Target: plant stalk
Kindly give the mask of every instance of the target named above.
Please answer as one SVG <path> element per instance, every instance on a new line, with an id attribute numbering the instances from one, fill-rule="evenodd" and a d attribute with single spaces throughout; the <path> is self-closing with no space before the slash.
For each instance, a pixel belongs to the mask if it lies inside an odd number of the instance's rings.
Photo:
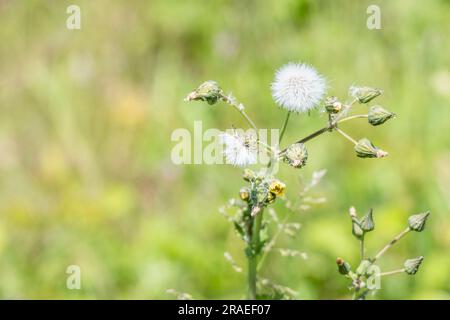
<path id="1" fill-rule="evenodd" d="M 279 145 L 281 142 L 287 127 L 287 123 L 288 124 L 291 113 L 289 110 L 288 112 L 285 119 L 283 126 L 280 133 L 279 140 Z"/>
<path id="2" fill-rule="evenodd" d="M 260 236 L 260 231 L 262 223 L 263 209 L 253 218 L 253 223 L 251 239 L 250 246 L 250 253 L 248 256 L 248 300 L 256 300 L 257 296 L 257 291 L 256 287 L 257 281 L 257 275 L 258 259 L 260 252 L 259 248 Z"/>
<path id="3" fill-rule="evenodd" d="M 404 236 L 412 230 L 410 229 L 412 228 L 408 227 L 387 244 L 384 248 L 380 250 L 372 261 L 372 263 L 379 259 L 384 253 L 388 250 L 399 240 Z"/>

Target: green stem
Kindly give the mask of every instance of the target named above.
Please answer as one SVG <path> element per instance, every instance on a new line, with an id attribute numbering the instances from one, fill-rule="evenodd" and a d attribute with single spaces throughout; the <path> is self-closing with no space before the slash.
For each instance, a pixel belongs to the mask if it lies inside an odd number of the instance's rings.
<path id="1" fill-rule="evenodd" d="M 245 119 L 249 124 L 256 132 L 258 135 L 258 130 L 256 126 L 249 116 L 246 113 L 242 104 L 237 103 L 235 98 L 234 97 L 222 96 L 222 100 L 226 102 L 228 104 L 234 107 Z"/>
<path id="2" fill-rule="evenodd" d="M 404 236 L 412 230 L 410 229 L 412 228 L 408 227 L 387 244 L 384 248 L 380 250 L 372 261 L 373 264 L 376 260 L 377 260 L 390 248 L 399 240 Z"/>
<path id="3" fill-rule="evenodd" d="M 256 260 L 256 256 L 253 256 L 248 258 L 248 299 L 251 300 L 256 300 L 256 282 L 257 276 L 256 267 L 257 263 Z"/>
<path id="4" fill-rule="evenodd" d="M 365 252 L 364 243 L 364 235 L 363 235 L 360 240 L 360 249 L 361 261 L 365 259 L 365 254 L 364 250 Z"/>
<path id="5" fill-rule="evenodd" d="M 352 138 L 352 137 L 347 134 L 342 130 L 336 127 L 335 130 L 343 136 L 354 144 L 356 145 L 358 142 Z"/>
<path id="6" fill-rule="evenodd" d="M 361 115 L 357 115 L 349 116 L 338 121 L 337 123 L 341 123 L 349 120 L 360 118 L 366 118 L 369 116 L 366 114 L 359 114 Z"/>
<path id="7" fill-rule="evenodd" d="M 399 269 L 397 270 L 390 271 L 388 272 L 380 273 L 379 276 L 384 276 L 396 274 L 405 272 L 405 269 Z"/>
<path id="8" fill-rule="evenodd" d="M 333 126 L 334 125 L 330 125 L 330 126 L 325 127 L 295 142 L 294 144 L 297 143 L 304 143 L 326 132 L 332 130 Z M 282 154 L 285 152 L 286 152 L 287 148 L 285 148 L 279 153 Z"/>
<path id="9" fill-rule="evenodd" d="M 251 238 L 250 247 L 250 251 L 248 257 L 248 300 L 256 300 L 257 296 L 257 291 L 256 287 L 257 281 L 257 275 L 258 257 L 260 253 L 259 245 L 260 241 L 260 231 L 262 223 L 263 210 L 261 210 L 253 219 L 252 233 Z"/>
<path id="10" fill-rule="evenodd" d="M 288 124 L 291 113 L 290 110 L 287 114 L 282 128 L 281 131 L 279 138 L 279 144 L 281 144 L 281 142 L 287 127 L 287 123 Z"/>

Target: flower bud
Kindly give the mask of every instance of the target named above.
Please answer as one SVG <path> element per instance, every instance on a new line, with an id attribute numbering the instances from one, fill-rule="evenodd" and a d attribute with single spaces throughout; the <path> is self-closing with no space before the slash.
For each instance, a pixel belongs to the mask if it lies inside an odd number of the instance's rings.
<path id="1" fill-rule="evenodd" d="M 327 97 L 325 101 L 325 108 L 327 112 L 335 114 L 335 113 L 339 113 L 342 109 L 342 103 L 338 101 L 338 98 L 334 96 L 330 97 Z"/>
<path id="2" fill-rule="evenodd" d="M 267 196 L 267 203 L 270 204 L 274 202 L 276 198 L 276 195 L 274 193 L 270 192 L 269 192 Z"/>
<path id="3" fill-rule="evenodd" d="M 416 258 L 407 260 L 405 261 L 404 266 L 405 273 L 409 274 L 410 275 L 415 275 L 417 272 L 424 258 L 425 257 L 421 256 Z"/>
<path id="4" fill-rule="evenodd" d="M 368 116 L 368 121 L 371 125 L 375 126 L 383 124 L 383 123 L 392 118 L 395 117 L 395 114 L 387 110 L 380 106 L 373 106 L 369 109 Z"/>
<path id="5" fill-rule="evenodd" d="M 215 104 L 217 101 L 223 97 L 223 91 L 219 86 L 217 82 L 210 80 L 203 83 L 194 91 L 189 94 L 185 99 L 185 101 L 189 101 L 198 100 L 205 101 L 211 105 Z"/>
<path id="6" fill-rule="evenodd" d="M 410 216 L 408 220 L 408 224 L 411 229 L 415 231 L 420 232 L 425 228 L 425 224 L 430 213 L 429 211 L 427 212 L 415 215 Z"/>
<path id="7" fill-rule="evenodd" d="M 355 146 L 356 155 L 359 157 L 364 158 L 382 158 L 387 156 L 388 154 L 387 152 L 380 149 L 374 146 L 371 141 L 366 138 L 362 138 L 364 139 L 359 140 L 357 144 Z"/>
<path id="8" fill-rule="evenodd" d="M 285 184 L 280 181 L 275 179 L 276 180 L 272 180 L 269 186 L 269 191 L 275 195 L 278 196 L 284 195 L 283 194 L 286 187 Z"/>
<path id="9" fill-rule="evenodd" d="M 343 275 L 347 275 L 351 270 L 351 268 L 350 264 L 346 262 L 341 258 L 337 258 L 336 261 L 337 266 L 338 264 L 338 272 Z"/>
<path id="10" fill-rule="evenodd" d="M 263 204 L 266 200 L 269 193 L 269 190 L 268 190 L 266 185 L 262 184 L 261 184 L 256 187 L 256 199 L 258 204 Z"/>
<path id="11" fill-rule="evenodd" d="M 369 260 L 363 260 L 356 270 L 356 273 L 359 275 L 363 275 L 367 273 L 367 270 L 371 263 Z"/>
<path id="12" fill-rule="evenodd" d="M 306 163 L 308 157 L 308 153 L 305 145 L 301 143 L 297 143 L 290 145 L 287 149 L 283 157 L 284 162 L 288 163 L 291 167 L 299 168 L 303 167 Z"/>
<path id="13" fill-rule="evenodd" d="M 244 187 L 242 189 L 241 187 L 239 194 L 241 199 L 245 201 L 248 201 L 250 196 L 250 192 L 248 188 Z"/>
<path id="14" fill-rule="evenodd" d="M 368 87 L 355 87 L 353 86 L 349 88 L 349 95 L 355 98 L 361 103 L 367 103 L 383 93 L 383 91 L 379 89 Z"/>
<path id="15" fill-rule="evenodd" d="M 250 182 L 254 180 L 255 178 L 255 172 L 249 169 L 244 169 L 243 175 L 243 179 L 248 182 Z"/>
<path id="16" fill-rule="evenodd" d="M 361 219 L 360 224 L 361 229 L 365 232 L 369 232 L 373 230 L 374 230 L 375 224 L 374 226 L 373 215 L 373 209 L 369 209 L 371 210 Z"/>
<path id="17" fill-rule="evenodd" d="M 361 227 L 357 220 L 353 220 L 352 223 L 352 234 L 358 239 L 362 239 L 360 238 L 364 235 L 364 231 Z"/>

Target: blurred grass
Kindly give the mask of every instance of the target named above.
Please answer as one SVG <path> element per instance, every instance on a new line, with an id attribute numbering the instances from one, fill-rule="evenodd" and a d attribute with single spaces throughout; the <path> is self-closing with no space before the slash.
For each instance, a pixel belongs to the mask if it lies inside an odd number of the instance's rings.
<path id="1" fill-rule="evenodd" d="M 81 8 L 82 30 L 66 30 L 66 8 L 74 1 L 6 1 L 0 1 L 0 105 L 3 115 L 0 120 L 0 288 L 1 298 L 173 298 L 165 292 L 170 288 L 190 293 L 196 298 L 241 298 L 245 290 L 244 274 L 236 274 L 222 256 L 228 250 L 241 266 L 245 263 L 240 242 L 217 211 L 241 186 L 239 170 L 226 166 L 173 165 L 170 159 L 172 130 L 182 127 L 192 131 L 194 120 L 203 120 L 203 128 L 222 128 L 245 124 L 230 108 L 183 103 L 182 98 L 203 80 L 214 79 L 245 103 L 249 113 L 263 127 L 279 127 L 284 116 L 271 99 L 269 87 L 275 69 L 289 61 L 304 61 L 313 65 L 330 80 L 330 94 L 344 97 L 350 84 L 373 85 L 386 90 L 378 102 L 398 114 L 396 119 L 379 128 L 370 128 L 362 121 L 348 126 L 348 132 L 357 137 L 367 136 L 391 154 L 381 161 L 357 160 L 350 144 L 336 135 L 325 135 L 310 145 L 310 163 L 295 176 L 290 169 L 282 168 L 279 176 L 288 182 L 288 196 L 295 197 L 299 176 L 307 179 L 315 169 L 327 168 L 325 182 L 316 192 L 327 197 L 328 202 L 295 219 L 304 224 L 297 239 L 283 239 L 283 245 L 308 252 L 309 260 L 281 258 L 271 254 L 262 275 L 298 291 L 300 299 L 348 298 L 347 282 L 336 273 L 334 260 L 339 255 L 356 264 L 358 247 L 350 232 L 346 209 L 354 204 L 361 212 L 374 207 L 377 230 L 366 241 L 372 253 L 399 231 L 410 214 L 429 209 L 433 212 L 425 233 L 410 235 L 382 260 L 382 267 L 395 268 L 407 258 L 423 254 L 426 260 L 415 278 L 402 275 L 383 282 L 377 299 L 450 299 L 450 148 L 450 38 L 450 1 L 375 1 L 224 1 L 76 1 Z M 294 117 L 284 141 L 292 141 L 323 125 L 323 114 Z M 82 290 L 67 290 L 65 269 L 73 263 L 82 269 Z M 381 7 L 382 30 L 366 29 L 366 7 L 374 3 Z M 280 215 L 286 211 L 277 203 Z"/>

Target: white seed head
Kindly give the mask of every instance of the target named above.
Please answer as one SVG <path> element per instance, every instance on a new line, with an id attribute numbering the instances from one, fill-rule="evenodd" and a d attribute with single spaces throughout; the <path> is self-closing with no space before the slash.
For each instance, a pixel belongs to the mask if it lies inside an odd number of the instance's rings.
<path id="1" fill-rule="evenodd" d="M 271 86 L 273 99 L 281 107 L 289 111 L 296 112 L 306 112 L 316 107 L 323 97 L 326 91 L 326 82 L 324 77 L 319 74 L 314 68 L 305 64 L 289 63 L 277 70 L 274 81 Z"/>
<path id="2" fill-rule="evenodd" d="M 224 146 L 224 152 L 226 163 L 241 167 L 257 163 L 257 143 L 256 139 L 253 135 L 249 134 L 241 134 L 235 131 L 232 133 L 224 133 L 219 136 L 221 142 Z"/>

